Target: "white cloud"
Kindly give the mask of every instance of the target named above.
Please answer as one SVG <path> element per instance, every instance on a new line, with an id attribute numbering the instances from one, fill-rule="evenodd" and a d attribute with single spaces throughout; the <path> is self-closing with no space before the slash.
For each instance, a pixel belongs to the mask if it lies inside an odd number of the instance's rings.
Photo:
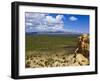
<path id="1" fill-rule="evenodd" d="M 56 19 L 51 16 L 46 16 L 46 20 L 48 24 L 51 23 L 56 23 Z"/>
<path id="2" fill-rule="evenodd" d="M 32 23 L 28 22 L 26 22 L 27 27 L 28 26 L 32 26 Z"/>
<path id="3" fill-rule="evenodd" d="M 57 21 L 62 21 L 62 20 L 64 16 L 62 15 L 57 15 L 56 18 Z"/>
<path id="4" fill-rule="evenodd" d="M 44 14 L 36 13 L 32 12 L 34 13 L 30 12 L 28 13 L 27 11 L 25 15 L 27 18 L 38 18 L 38 17 L 41 18 L 42 16 L 42 18 L 46 15 Z M 39 17 L 39 16 L 40 16 L 41 17 Z"/>
<path id="5" fill-rule="evenodd" d="M 61 15 L 56 15 L 58 16 L 54 17 L 48 14 L 34 13 L 26 13 L 26 27 L 28 28 L 29 26 L 29 29 L 31 25 L 31 30 L 33 26 L 33 32 L 34 30 L 34 29 L 38 31 L 45 31 L 43 30 L 47 31 L 51 31 L 64 30 L 64 26 L 63 17 L 65 16 Z"/>
<path id="6" fill-rule="evenodd" d="M 79 19 L 74 16 L 72 16 L 70 17 L 69 18 L 70 21 L 75 21 Z"/>

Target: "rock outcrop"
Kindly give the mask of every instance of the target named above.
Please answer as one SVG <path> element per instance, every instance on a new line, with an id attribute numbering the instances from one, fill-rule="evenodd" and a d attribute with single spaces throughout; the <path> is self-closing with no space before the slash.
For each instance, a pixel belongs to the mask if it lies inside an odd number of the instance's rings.
<path id="1" fill-rule="evenodd" d="M 85 57 L 89 59 L 89 35 L 88 34 L 84 34 L 78 38 L 79 40 L 78 39 L 77 49 L 75 51 L 76 55 L 78 53 L 80 53 L 85 56 Z"/>

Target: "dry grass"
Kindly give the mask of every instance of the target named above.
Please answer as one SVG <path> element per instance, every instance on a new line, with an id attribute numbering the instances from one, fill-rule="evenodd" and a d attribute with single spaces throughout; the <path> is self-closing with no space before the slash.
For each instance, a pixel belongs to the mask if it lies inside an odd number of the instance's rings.
<path id="1" fill-rule="evenodd" d="M 87 55 L 86 50 L 87 52 L 87 46 L 86 48 L 87 43 L 84 42 L 86 39 L 87 40 L 86 36 L 84 40 L 82 39 L 82 41 L 81 41 L 82 43 L 79 43 L 78 44 L 78 48 L 77 46 L 77 42 L 80 42 L 80 41 L 77 41 L 76 43 L 76 40 L 80 40 L 81 39 L 75 38 L 70 37 L 66 39 L 65 37 L 59 39 L 60 41 L 59 40 L 58 42 L 58 37 L 54 37 L 56 38 L 52 37 L 55 38 L 51 40 L 51 37 L 45 38 L 41 37 L 41 42 L 39 38 L 36 38 L 39 40 L 34 39 L 35 41 L 33 45 L 32 46 L 33 38 L 31 40 L 30 38 L 31 42 L 29 41 L 25 44 L 27 45 L 27 44 L 29 45 L 28 48 L 26 48 L 25 66 L 27 68 L 36 68 L 51 67 L 59 67 L 74 66 L 78 66 L 89 65 L 89 58 L 88 58 L 84 55 Z M 77 48 L 77 49 L 75 53 L 76 46 Z M 64 41 L 61 41 L 62 39 Z M 56 41 L 54 40 L 57 39 Z M 88 45 L 89 47 L 89 42 Z M 79 50 L 82 49 L 81 51 Z M 89 54 L 89 49 L 88 52 Z M 75 55 L 76 52 L 76 56 Z M 35 45 L 37 46 L 34 46 Z M 32 47 L 29 47 L 30 46 Z"/>

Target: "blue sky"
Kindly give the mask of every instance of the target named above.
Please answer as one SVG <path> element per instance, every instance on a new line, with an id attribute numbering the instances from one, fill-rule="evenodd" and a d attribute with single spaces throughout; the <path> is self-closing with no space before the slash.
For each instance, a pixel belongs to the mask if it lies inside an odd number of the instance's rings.
<path id="1" fill-rule="evenodd" d="M 65 31 L 72 32 L 85 33 L 89 33 L 89 15 L 80 15 L 76 14 L 78 15 L 72 14 L 57 14 L 53 13 L 55 14 L 51 13 L 38 13 L 30 12 L 26 12 L 25 15 L 25 28 L 26 32 L 30 32 L 45 31 Z"/>

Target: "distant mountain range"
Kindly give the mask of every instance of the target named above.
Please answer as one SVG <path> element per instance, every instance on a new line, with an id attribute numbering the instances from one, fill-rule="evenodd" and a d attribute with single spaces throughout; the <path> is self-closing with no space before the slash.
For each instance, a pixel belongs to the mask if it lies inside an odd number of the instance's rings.
<path id="1" fill-rule="evenodd" d="M 73 32 L 61 31 L 40 31 L 38 32 L 26 32 L 27 35 L 31 35 L 34 34 L 32 35 L 39 34 L 53 34 L 51 35 L 55 34 L 53 35 L 58 34 L 83 34 L 78 32 Z"/>

